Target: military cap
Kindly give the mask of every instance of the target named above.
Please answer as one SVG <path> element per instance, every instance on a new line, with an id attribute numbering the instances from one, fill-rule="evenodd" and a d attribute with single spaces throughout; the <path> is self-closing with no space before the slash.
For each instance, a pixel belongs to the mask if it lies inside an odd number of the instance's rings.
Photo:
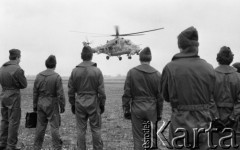
<path id="1" fill-rule="evenodd" d="M 198 33 L 196 29 L 197 28 L 195 28 L 192 26 L 188 28 L 181 32 L 178 36 L 178 47 L 184 49 L 188 47 L 193 46 L 197 47 L 199 46 L 198 37 Z"/>
<path id="2" fill-rule="evenodd" d="M 139 57 L 140 61 L 143 62 L 147 62 L 151 61 L 152 57 L 151 55 L 151 51 L 149 47 L 146 47 L 140 52 Z"/>
<path id="3" fill-rule="evenodd" d="M 21 51 L 17 49 L 12 49 L 10 50 L 9 51 L 10 57 L 20 57 L 21 55 Z"/>
<path id="4" fill-rule="evenodd" d="M 220 63 L 218 64 L 225 65 L 229 65 L 233 60 L 234 55 L 229 47 L 225 46 L 222 46 L 220 49 L 219 53 L 217 55 L 217 61 Z"/>
<path id="5" fill-rule="evenodd" d="M 90 46 L 84 46 L 82 50 L 82 53 L 89 53 L 87 54 L 92 53 L 92 50 Z"/>
<path id="6" fill-rule="evenodd" d="M 46 59 L 45 64 L 47 68 L 55 68 L 56 66 L 56 57 L 53 55 L 51 55 Z"/>
<path id="7" fill-rule="evenodd" d="M 93 52 L 90 46 L 84 46 L 81 53 L 81 57 L 84 61 L 88 61 L 92 59 Z"/>

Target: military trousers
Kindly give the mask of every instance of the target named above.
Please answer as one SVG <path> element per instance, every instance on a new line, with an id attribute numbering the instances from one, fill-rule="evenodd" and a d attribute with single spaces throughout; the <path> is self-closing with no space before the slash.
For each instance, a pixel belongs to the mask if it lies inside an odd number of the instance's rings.
<path id="1" fill-rule="evenodd" d="M 0 146 L 5 147 L 6 147 L 9 149 L 15 149 L 16 146 L 18 141 L 18 132 L 20 124 L 21 116 L 21 105 L 20 100 L 21 102 L 20 94 L 19 90 L 7 90 L 3 92 L 0 97 L 1 103 L 1 116 L 2 114 L 0 133 Z"/>
<path id="2" fill-rule="evenodd" d="M 54 150 L 60 150 L 62 146 L 62 141 L 60 137 L 59 131 L 60 123 L 60 116 L 58 108 L 57 107 L 51 112 L 47 112 L 43 110 L 40 108 L 38 108 L 37 115 L 37 124 L 35 136 L 34 143 L 34 150 L 39 150 L 43 147 L 42 146 L 44 140 L 45 132 L 49 121 L 50 126 L 50 129 L 52 138 L 52 142 Z"/>
<path id="3" fill-rule="evenodd" d="M 87 123 L 89 119 L 89 122 L 91 129 L 92 136 L 93 150 L 103 150 L 103 142 L 101 136 L 101 117 L 99 103 L 95 95 L 86 95 L 81 97 L 79 96 L 75 104 L 76 108 L 76 114 L 75 112 L 76 117 L 77 129 L 77 149 L 80 150 L 86 150 L 86 137 Z"/>
<path id="4" fill-rule="evenodd" d="M 180 105 L 171 104 L 172 106 L 172 111 L 170 123 L 169 128 L 169 137 L 168 142 L 170 143 L 174 150 L 180 149 L 178 148 L 183 146 L 182 150 L 209 150 L 208 137 L 209 137 L 207 132 L 204 132 L 208 130 L 210 126 L 211 118 L 209 110 L 209 105 L 207 104 L 185 105 Z M 184 138 L 178 138 L 183 135 L 185 135 Z"/>
<path id="5" fill-rule="evenodd" d="M 132 129 L 134 145 L 134 150 L 139 150 L 156 149 L 157 147 L 157 115 L 156 104 L 156 100 L 151 98 L 139 98 L 133 100 L 131 108 L 131 113 Z"/>

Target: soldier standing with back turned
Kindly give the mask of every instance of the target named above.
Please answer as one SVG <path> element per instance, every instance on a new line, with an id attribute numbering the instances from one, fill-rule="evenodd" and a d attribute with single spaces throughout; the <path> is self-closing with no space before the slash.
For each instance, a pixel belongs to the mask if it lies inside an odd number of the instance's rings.
<path id="1" fill-rule="evenodd" d="M 2 87 L 2 92 L 0 97 L 1 105 L 1 112 L 2 118 L 1 122 L 0 141 L 0 150 L 6 149 L 10 150 L 14 150 L 18 149 L 16 147 L 18 139 L 18 131 L 20 123 L 21 115 L 21 96 L 20 89 L 23 89 L 27 87 L 27 81 L 23 71 L 19 65 L 21 56 L 21 54 L 20 50 L 16 49 L 12 49 L 9 51 L 10 55 L 9 57 L 10 61 L 7 62 L 3 64 L 3 65 L 0 69 L 0 83 Z"/>
<path id="2" fill-rule="evenodd" d="M 236 147 L 234 148 L 236 144 L 240 145 L 240 112 L 240 75 L 237 71 L 237 69 L 229 65 L 232 63 L 234 55 L 233 54 L 230 48 L 226 46 L 222 46 L 217 56 L 217 61 L 220 65 L 215 69 L 216 73 L 216 79 L 214 97 L 218 110 L 220 118 L 220 119 L 225 126 L 226 128 L 230 128 L 234 130 L 236 132 L 237 136 L 236 143 L 232 143 L 235 145 L 231 145 L 231 149 L 240 149 Z M 220 131 L 214 136 L 213 144 L 219 147 L 215 150 L 223 150 L 223 149 L 219 144 L 220 138 L 230 134 L 228 133 L 221 133 L 222 130 L 218 130 Z M 229 139 L 225 142 L 230 145 L 230 143 Z"/>
<path id="3" fill-rule="evenodd" d="M 34 83 L 33 94 L 33 110 L 38 112 L 37 113 L 37 124 L 35 137 L 34 144 L 34 150 L 41 150 L 44 138 L 44 137 L 48 122 L 49 122 L 51 127 L 52 141 L 54 150 L 60 150 L 62 146 L 62 141 L 60 138 L 59 132 L 60 122 L 60 113 L 64 113 L 65 109 L 65 100 L 63 88 L 62 84 L 62 80 L 59 74 L 54 71 L 56 67 L 56 60 L 55 56 L 51 55 L 50 55 L 45 62 L 47 69 L 39 73 L 36 78 Z"/>
<path id="4" fill-rule="evenodd" d="M 122 105 L 124 113 L 124 117 L 127 119 L 131 119 L 132 123 L 132 128 L 134 144 L 134 150 L 153 149 L 157 149 L 157 136 L 156 131 L 157 121 L 161 120 L 163 104 L 163 101 L 161 93 L 161 84 L 160 86 L 161 74 L 157 70 L 150 65 L 152 58 L 150 48 L 146 46 L 140 53 L 139 57 L 141 64 L 133 68 L 128 71 L 124 87 L 124 93 L 122 97 Z M 144 123 L 149 124 L 151 132 L 151 142 L 144 141 L 145 137 L 144 136 Z"/>
<path id="5" fill-rule="evenodd" d="M 81 57 L 83 61 L 73 69 L 69 80 L 68 87 L 69 91 L 68 92 L 69 100 L 73 114 L 76 114 L 77 128 L 77 150 L 86 150 L 86 136 L 87 122 L 89 118 L 90 127 L 91 127 L 93 143 L 93 150 L 103 150 L 103 144 L 101 136 L 101 114 L 104 112 L 106 96 L 105 95 L 103 76 L 101 70 L 97 68 L 97 64 L 91 61 L 93 55 L 92 50 L 89 46 L 85 46 L 82 50 Z"/>
<path id="6" fill-rule="evenodd" d="M 208 139 L 207 134 L 203 133 L 199 136 L 198 141 L 195 140 L 193 129 L 208 129 L 212 120 L 216 126 L 219 119 L 219 115 L 213 97 L 214 88 L 215 84 L 215 72 L 212 66 L 204 60 L 199 57 L 198 52 L 198 48 L 199 44 L 198 39 L 198 33 L 195 27 L 190 27 L 182 31 L 178 36 L 178 46 L 180 50 L 180 53 L 175 54 L 170 62 L 164 67 L 162 75 L 162 82 L 161 80 L 163 94 L 165 101 L 170 102 L 172 109 L 171 119 L 171 123 L 169 129 L 169 140 L 174 149 L 178 149 L 187 150 L 194 149 L 205 150 L 209 149 L 208 144 Z M 180 128 L 185 129 L 188 134 L 188 140 L 180 139 L 174 141 L 173 139 L 182 135 L 180 132 L 176 132 Z M 187 142 L 184 146 L 183 144 L 187 141 Z"/>

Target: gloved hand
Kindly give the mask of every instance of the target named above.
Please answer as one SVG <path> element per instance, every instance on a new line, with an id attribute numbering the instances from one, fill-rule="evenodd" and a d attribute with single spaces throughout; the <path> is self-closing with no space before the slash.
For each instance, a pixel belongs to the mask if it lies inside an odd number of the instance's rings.
<path id="1" fill-rule="evenodd" d="M 100 105 L 100 111 L 101 109 L 100 114 L 103 114 L 105 110 L 105 106 L 104 105 Z"/>
<path id="2" fill-rule="evenodd" d="M 60 113 L 64 113 L 65 112 L 65 108 L 63 107 L 62 109 L 60 106 Z"/>
<path id="3" fill-rule="evenodd" d="M 75 105 L 72 105 L 71 108 L 72 113 L 75 114 Z"/>
<path id="4" fill-rule="evenodd" d="M 125 120 L 126 119 L 131 120 L 131 116 L 130 105 L 123 105 L 123 111 Z"/>
<path id="5" fill-rule="evenodd" d="M 227 123 L 225 123 L 225 126 L 229 128 L 233 128 L 234 124 L 235 126 L 236 121 L 234 119 L 230 118 L 229 117 Z"/>
<path id="6" fill-rule="evenodd" d="M 130 108 L 124 108 L 124 118 L 130 120 L 131 120 L 131 115 Z"/>
<path id="7" fill-rule="evenodd" d="M 34 107 L 33 110 L 35 112 L 37 112 L 37 107 Z"/>
<path id="8" fill-rule="evenodd" d="M 131 120 L 131 112 L 124 112 L 124 118 L 130 120 Z"/>
<path id="9" fill-rule="evenodd" d="M 218 130 L 222 131 L 225 127 L 224 123 L 219 119 L 216 119 L 212 121 L 212 126 L 213 128 L 217 128 Z"/>

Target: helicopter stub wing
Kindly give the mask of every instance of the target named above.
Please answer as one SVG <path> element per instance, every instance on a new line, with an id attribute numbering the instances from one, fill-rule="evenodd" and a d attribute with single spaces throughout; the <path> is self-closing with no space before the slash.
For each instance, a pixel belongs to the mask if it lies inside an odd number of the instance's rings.
<path id="1" fill-rule="evenodd" d="M 122 50 L 124 51 L 120 51 L 112 53 L 111 52 L 111 56 L 118 56 L 126 54 L 130 54 L 132 52 L 129 50 Z"/>
<path id="2" fill-rule="evenodd" d="M 92 52 L 95 53 L 99 53 L 99 51 L 97 49 L 93 48 L 92 47 Z"/>
<path id="3" fill-rule="evenodd" d="M 141 50 L 142 49 L 133 49 L 132 51 L 131 49 L 130 55 L 139 54 Z"/>

